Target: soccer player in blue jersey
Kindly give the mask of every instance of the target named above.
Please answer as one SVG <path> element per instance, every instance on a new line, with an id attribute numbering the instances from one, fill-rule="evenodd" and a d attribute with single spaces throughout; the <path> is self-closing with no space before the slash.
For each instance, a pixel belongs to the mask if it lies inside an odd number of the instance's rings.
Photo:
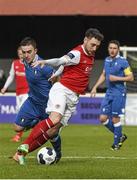
<path id="1" fill-rule="evenodd" d="M 106 79 L 106 83 L 107 89 L 106 94 L 101 106 L 101 110 L 100 119 L 101 123 L 107 127 L 114 135 L 114 141 L 112 146 L 111 147 L 112 150 L 119 150 L 122 145 L 122 144 L 127 138 L 126 134 L 122 134 L 122 128 L 120 120 L 120 115 L 124 114 L 125 110 L 126 94 L 126 89 L 125 82 L 132 81 L 134 80 L 133 74 L 131 70 L 128 62 L 126 59 L 119 55 L 120 48 L 120 44 L 119 41 L 115 40 L 111 40 L 108 45 L 108 52 L 109 56 L 105 59 L 103 71 L 91 92 L 91 96 L 94 97 L 97 91 L 97 89 Z"/>
<path id="2" fill-rule="evenodd" d="M 26 77 L 28 82 L 29 88 L 29 96 L 22 106 L 20 110 L 17 115 L 15 122 L 15 131 L 19 132 L 20 131 L 34 127 L 40 120 L 47 119 L 48 115 L 45 110 L 47 106 L 47 102 L 49 97 L 49 92 L 52 86 L 52 82 L 48 80 L 53 74 L 54 69 L 53 68 L 49 66 L 45 66 L 42 68 L 38 66 L 34 68 L 31 65 L 33 62 L 41 60 L 37 53 L 37 49 L 35 40 L 29 37 L 26 37 L 21 41 L 20 46 L 22 50 L 24 61 Z M 58 161 L 61 157 L 61 139 L 57 132 L 55 136 L 51 138 L 51 142 L 57 154 Z M 13 157 L 17 162 L 18 160 L 16 156 Z"/>

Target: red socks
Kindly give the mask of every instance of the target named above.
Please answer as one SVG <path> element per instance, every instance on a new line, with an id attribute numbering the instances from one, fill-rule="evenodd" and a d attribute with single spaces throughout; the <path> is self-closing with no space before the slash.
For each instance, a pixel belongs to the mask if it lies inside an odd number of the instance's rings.
<path id="1" fill-rule="evenodd" d="M 33 151 L 44 144 L 49 138 L 48 133 L 47 135 L 47 130 L 53 127 L 54 125 L 50 119 L 48 117 L 47 119 L 40 121 L 32 130 L 30 134 L 27 139 L 26 138 L 22 144 L 28 144 L 29 146 L 29 152 L 32 152 Z"/>
<path id="2" fill-rule="evenodd" d="M 24 131 L 19 131 L 21 132 L 17 132 L 17 134 L 15 135 L 17 135 L 21 138 L 23 134 Z"/>

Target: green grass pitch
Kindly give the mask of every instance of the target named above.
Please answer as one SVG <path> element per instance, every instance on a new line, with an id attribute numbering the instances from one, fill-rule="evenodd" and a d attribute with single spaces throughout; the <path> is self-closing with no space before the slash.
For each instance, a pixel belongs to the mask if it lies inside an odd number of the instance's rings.
<path id="1" fill-rule="evenodd" d="M 133 179 L 137 178 L 137 127 L 127 126 L 122 127 L 124 131 L 128 136 L 127 140 L 119 151 L 114 151 L 110 150 L 110 146 L 112 145 L 113 137 L 111 133 L 106 129 L 102 126 L 84 125 L 70 125 L 62 130 L 61 134 L 62 138 L 62 150 L 63 156 L 61 160 L 58 164 L 54 165 L 47 166 L 43 165 L 38 165 L 36 158 L 37 150 L 27 156 L 26 166 L 19 166 L 17 163 L 10 159 L 8 157 L 13 155 L 16 149 L 20 143 L 14 143 L 10 141 L 11 138 L 14 134 L 11 124 L 0 124 L 0 179 Z M 26 132 L 23 137 L 24 138 L 27 136 L 28 132 Z M 45 146 L 51 146 L 48 142 Z"/>

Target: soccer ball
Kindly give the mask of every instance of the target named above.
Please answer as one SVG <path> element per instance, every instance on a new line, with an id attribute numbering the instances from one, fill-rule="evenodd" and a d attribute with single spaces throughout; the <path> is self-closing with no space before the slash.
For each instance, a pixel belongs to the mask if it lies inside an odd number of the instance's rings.
<path id="1" fill-rule="evenodd" d="M 44 147 L 40 149 L 37 154 L 37 160 L 39 164 L 49 165 L 54 163 L 56 159 L 56 153 L 54 149 L 49 147 Z"/>

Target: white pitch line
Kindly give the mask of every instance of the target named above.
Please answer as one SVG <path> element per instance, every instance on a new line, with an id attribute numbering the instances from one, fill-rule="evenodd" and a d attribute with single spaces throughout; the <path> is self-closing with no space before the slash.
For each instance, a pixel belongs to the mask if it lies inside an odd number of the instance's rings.
<path id="1" fill-rule="evenodd" d="M 108 156 L 65 156 L 61 158 L 66 159 L 111 159 L 120 160 L 118 159 L 122 160 L 126 160 L 131 159 L 129 160 L 133 159 L 131 160 L 137 160 L 137 157 L 122 157 Z M 9 156 L 4 155 L 0 155 L 0 158 L 9 158 Z M 31 159 L 33 159 L 37 157 L 35 156 L 29 156 L 26 158 Z"/>

